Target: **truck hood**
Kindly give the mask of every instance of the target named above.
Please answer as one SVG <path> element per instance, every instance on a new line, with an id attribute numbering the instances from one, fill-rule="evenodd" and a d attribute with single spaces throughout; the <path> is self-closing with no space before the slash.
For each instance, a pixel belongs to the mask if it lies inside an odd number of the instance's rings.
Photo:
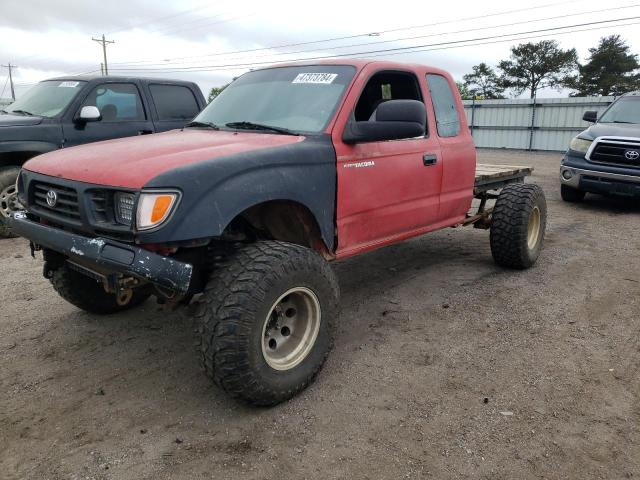
<path id="1" fill-rule="evenodd" d="M 23 166 L 27 170 L 54 177 L 101 185 L 139 189 L 156 176 L 175 168 L 250 151 L 264 149 L 302 142 L 306 137 L 248 132 L 218 131 L 189 128 L 157 134 L 99 142 L 56 151 L 35 157 Z"/>
<path id="2" fill-rule="evenodd" d="M 598 137 L 606 136 L 633 137 L 640 138 L 640 124 L 625 124 L 619 123 L 615 124 L 611 123 L 596 123 L 583 132 L 580 137 L 592 140 Z"/>
<path id="3" fill-rule="evenodd" d="M 43 121 L 42 117 L 21 115 L 5 114 L 0 114 L 0 127 L 23 126 L 38 125 Z"/>

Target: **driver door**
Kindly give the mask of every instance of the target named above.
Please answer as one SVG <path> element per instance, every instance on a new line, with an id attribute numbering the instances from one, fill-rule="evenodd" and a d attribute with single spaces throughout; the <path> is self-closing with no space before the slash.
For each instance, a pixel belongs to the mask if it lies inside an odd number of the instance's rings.
<path id="1" fill-rule="evenodd" d="M 144 107 L 139 88 L 135 83 L 102 83 L 93 88 L 81 104 L 72 121 L 63 125 L 65 141 L 65 147 L 111 139 L 153 133 L 154 125 Z M 82 106 L 96 106 L 100 111 L 103 119 L 93 122 L 80 122 L 76 121 Z"/>
<path id="2" fill-rule="evenodd" d="M 436 136 L 427 131 L 425 137 L 386 141 L 378 141 L 349 145 L 342 143 L 341 133 L 333 138 L 337 154 L 337 178 L 338 186 L 337 217 L 338 257 L 344 257 L 384 245 L 400 238 L 412 236 L 437 223 L 442 176 L 442 158 L 440 145 Z M 383 71 L 374 73 L 361 91 L 352 91 L 351 95 L 359 95 L 352 114 L 357 121 L 375 121 L 375 108 L 382 102 L 393 99 L 411 99 L 426 102 L 422 84 L 414 72 Z M 431 131 L 431 122 L 427 122 L 427 129 Z"/>

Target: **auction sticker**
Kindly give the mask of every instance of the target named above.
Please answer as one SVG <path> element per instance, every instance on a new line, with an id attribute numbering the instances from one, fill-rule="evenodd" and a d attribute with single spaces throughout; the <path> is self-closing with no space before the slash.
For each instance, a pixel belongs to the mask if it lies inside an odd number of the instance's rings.
<path id="1" fill-rule="evenodd" d="M 299 73 L 291 83 L 298 84 L 331 84 L 339 74 L 334 73 Z"/>
<path id="2" fill-rule="evenodd" d="M 59 87 L 74 88 L 78 86 L 79 84 L 79 82 L 69 81 L 63 81 L 57 86 Z"/>

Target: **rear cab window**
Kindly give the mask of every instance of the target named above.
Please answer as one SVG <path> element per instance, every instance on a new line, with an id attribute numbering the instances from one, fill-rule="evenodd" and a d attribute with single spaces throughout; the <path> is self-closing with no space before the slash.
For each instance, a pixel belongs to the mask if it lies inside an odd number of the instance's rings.
<path id="1" fill-rule="evenodd" d="M 436 74 L 426 74 L 427 82 L 435 114 L 438 135 L 441 137 L 455 137 L 460 133 L 461 127 L 460 119 L 456 104 L 455 97 L 448 81 L 444 76 Z"/>
<path id="2" fill-rule="evenodd" d="M 185 86 L 175 85 L 151 84 L 149 88 L 160 121 L 189 120 L 193 119 L 200 111 L 197 101 L 191 89 Z"/>

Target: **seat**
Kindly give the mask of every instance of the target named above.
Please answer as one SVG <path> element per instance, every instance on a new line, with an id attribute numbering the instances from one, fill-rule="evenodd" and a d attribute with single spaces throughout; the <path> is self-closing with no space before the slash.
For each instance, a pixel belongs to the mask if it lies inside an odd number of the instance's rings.
<path id="1" fill-rule="evenodd" d="M 112 104 L 107 104 L 102 107 L 101 116 L 102 114 L 102 120 L 105 121 L 113 121 L 117 120 L 118 112 L 118 110 L 116 106 Z"/>

